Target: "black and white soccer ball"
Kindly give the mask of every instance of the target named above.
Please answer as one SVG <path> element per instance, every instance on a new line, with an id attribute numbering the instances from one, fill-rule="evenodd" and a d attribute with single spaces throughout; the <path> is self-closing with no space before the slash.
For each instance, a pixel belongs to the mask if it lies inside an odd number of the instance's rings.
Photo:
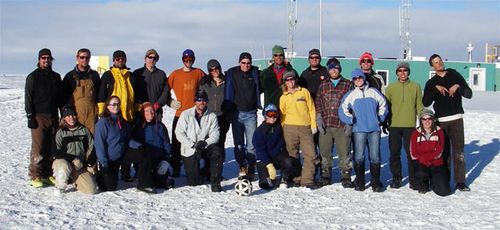
<path id="1" fill-rule="evenodd" d="M 234 188 L 235 188 L 235 192 L 240 196 L 248 196 L 252 193 L 253 189 L 251 181 L 247 179 L 241 179 L 237 181 Z"/>

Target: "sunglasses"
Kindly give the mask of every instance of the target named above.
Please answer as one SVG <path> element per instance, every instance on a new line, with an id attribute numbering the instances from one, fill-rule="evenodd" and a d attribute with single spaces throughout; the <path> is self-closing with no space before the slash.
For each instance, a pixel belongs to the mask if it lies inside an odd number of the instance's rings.
<path id="1" fill-rule="evenodd" d="M 320 57 L 318 56 L 310 56 L 309 59 L 318 59 L 319 61 Z"/>
<path id="2" fill-rule="evenodd" d="M 397 72 L 408 72 L 408 70 L 406 69 L 398 69 Z"/>
<path id="3" fill-rule="evenodd" d="M 86 60 L 90 59 L 90 56 L 79 56 L 78 58 L 82 60 Z"/>
<path id="4" fill-rule="evenodd" d="M 364 59 L 360 62 L 363 63 L 370 63 L 371 65 L 372 61 L 369 59 Z"/>
<path id="5" fill-rule="evenodd" d="M 185 62 L 193 62 L 194 59 L 190 56 L 184 56 L 182 60 Z"/>
<path id="6" fill-rule="evenodd" d="M 117 61 L 124 61 L 127 59 L 124 57 L 118 57 L 113 60 Z"/>
<path id="7" fill-rule="evenodd" d="M 46 60 L 53 60 L 53 58 L 49 56 L 43 56 L 39 59 Z"/>
<path id="8" fill-rule="evenodd" d="M 434 119 L 431 117 L 425 117 L 420 119 L 423 121 L 431 121 Z"/>
<path id="9" fill-rule="evenodd" d="M 240 64 L 246 65 L 250 65 L 252 63 L 250 62 L 240 62 Z"/>
<path id="10" fill-rule="evenodd" d="M 277 57 L 284 57 L 284 54 L 275 54 L 272 56 Z"/>
<path id="11" fill-rule="evenodd" d="M 114 106 L 118 106 L 121 104 L 119 103 L 110 103 L 109 106 L 116 107 Z"/>
<path id="12" fill-rule="evenodd" d="M 355 81 L 359 79 L 363 79 L 364 78 L 360 76 L 358 77 L 354 77 L 352 78 L 354 82 Z"/>
<path id="13" fill-rule="evenodd" d="M 148 59 L 154 59 L 152 60 L 156 59 L 156 56 L 147 56 Z"/>
<path id="14" fill-rule="evenodd" d="M 202 98 L 196 98 L 196 102 L 208 102 L 208 99 Z"/>
<path id="15" fill-rule="evenodd" d="M 209 69 L 209 72 L 215 72 L 217 69 L 218 71 L 218 69 L 214 67 L 214 68 Z"/>
<path id="16" fill-rule="evenodd" d="M 278 113 L 274 111 L 270 111 L 266 112 L 266 117 L 272 118 L 276 118 L 278 117 Z"/>
<path id="17" fill-rule="evenodd" d="M 290 81 L 294 81 L 296 79 L 292 78 L 288 78 L 284 80 L 287 82 Z"/>

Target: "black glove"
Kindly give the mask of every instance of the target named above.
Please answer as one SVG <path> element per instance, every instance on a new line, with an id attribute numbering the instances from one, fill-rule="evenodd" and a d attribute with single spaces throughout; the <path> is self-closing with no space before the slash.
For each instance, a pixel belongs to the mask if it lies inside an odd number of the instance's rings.
<path id="1" fill-rule="evenodd" d="M 385 121 L 381 123 L 382 128 L 382 132 L 387 135 L 389 133 L 388 130 L 389 126 L 387 121 Z"/>
<path id="2" fill-rule="evenodd" d="M 36 129 L 38 126 L 37 122 L 35 118 L 35 115 L 31 114 L 29 114 L 27 115 L 28 127 L 31 129 Z"/>
<path id="3" fill-rule="evenodd" d="M 199 141 L 194 144 L 194 149 L 195 147 L 196 152 L 202 153 L 204 151 L 207 144 L 206 141 L 202 140 L 203 141 Z"/>

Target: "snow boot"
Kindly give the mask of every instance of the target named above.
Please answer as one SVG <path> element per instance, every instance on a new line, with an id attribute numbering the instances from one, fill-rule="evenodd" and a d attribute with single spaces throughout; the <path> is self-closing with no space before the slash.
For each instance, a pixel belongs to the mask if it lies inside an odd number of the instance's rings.
<path id="1" fill-rule="evenodd" d="M 376 163 L 374 164 L 370 164 L 371 181 L 371 185 L 373 192 L 382 192 L 383 190 L 383 186 L 380 180 L 380 163 Z"/>
<path id="2" fill-rule="evenodd" d="M 332 168 L 330 167 L 331 168 L 326 168 L 322 170 L 321 171 L 321 178 L 319 184 L 322 186 L 326 186 L 331 184 L 331 180 Z"/>
<path id="3" fill-rule="evenodd" d="M 393 177 L 392 181 L 390 185 L 391 188 L 398 189 L 401 187 L 401 178 L 397 177 Z M 413 183 L 410 183 L 410 185 L 411 187 Z"/>
<path id="4" fill-rule="evenodd" d="M 354 181 L 355 189 L 357 191 L 364 191 L 365 189 L 365 165 L 364 160 L 363 162 L 357 163 L 355 161 L 354 165 L 356 177 Z"/>
<path id="5" fill-rule="evenodd" d="M 41 179 L 40 178 L 36 178 L 32 180 L 31 181 L 31 186 L 36 188 L 40 188 L 44 186 L 44 185 Z"/>
<path id="6" fill-rule="evenodd" d="M 53 176 L 49 176 L 51 177 L 45 178 L 40 179 L 42 180 L 43 184 L 50 186 L 54 186 L 56 181 L 56 180 Z"/>

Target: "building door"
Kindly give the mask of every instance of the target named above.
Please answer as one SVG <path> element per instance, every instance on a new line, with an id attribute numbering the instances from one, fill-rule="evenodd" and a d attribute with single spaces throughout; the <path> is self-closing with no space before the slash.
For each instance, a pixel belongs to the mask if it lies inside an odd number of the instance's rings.
<path id="1" fill-rule="evenodd" d="M 486 69 L 484 68 L 470 68 L 469 79 L 469 84 L 472 90 L 475 91 L 485 91 L 486 89 Z"/>

